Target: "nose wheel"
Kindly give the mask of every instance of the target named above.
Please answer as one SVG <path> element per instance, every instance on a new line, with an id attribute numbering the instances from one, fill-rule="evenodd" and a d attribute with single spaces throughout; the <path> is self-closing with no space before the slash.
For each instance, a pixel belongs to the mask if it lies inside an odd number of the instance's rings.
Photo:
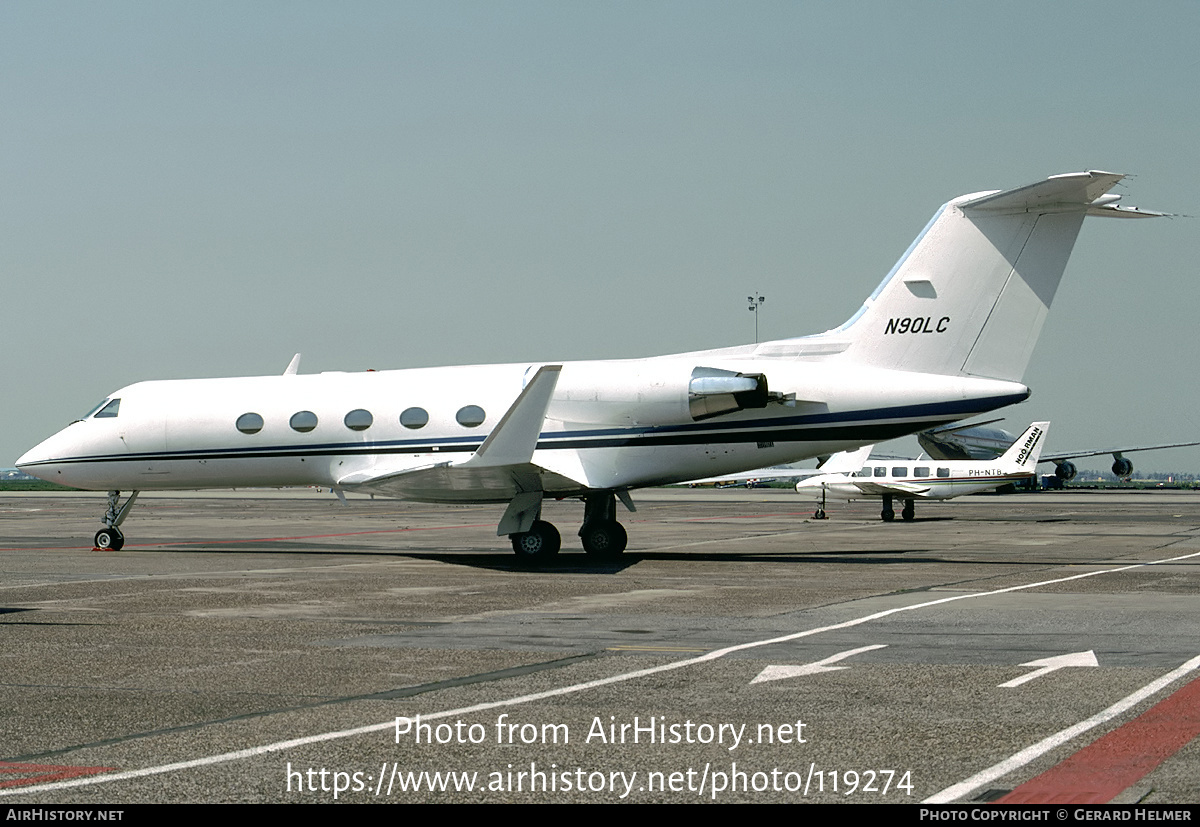
<path id="1" fill-rule="evenodd" d="M 118 551 L 124 546 L 124 537 L 121 531 L 115 527 L 110 527 L 99 530 L 94 537 L 94 546 L 95 550 L 106 551 Z"/>
<path id="2" fill-rule="evenodd" d="M 120 492 L 115 490 L 108 493 L 107 504 L 107 509 L 103 519 L 105 526 L 94 535 L 94 549 L 101 551 L 118 551 L 123 547 L 125 538 L 119 527 L 125 519 L 137 498 L 140 491 L 133 491 L 123 504 L 120 501 Z"/>

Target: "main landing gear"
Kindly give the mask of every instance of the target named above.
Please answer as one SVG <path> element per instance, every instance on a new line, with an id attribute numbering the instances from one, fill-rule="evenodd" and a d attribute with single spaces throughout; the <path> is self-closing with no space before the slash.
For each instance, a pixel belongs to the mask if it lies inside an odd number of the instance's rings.
<path id="1" fill-rule="evenodd" d="M 124 504 L 120 504 L 120 491 L 113 490 L 108 492 L 108 507 L 103 518 L 106 527 L 98 531 L 94 537 L 94 550 L 107 551 L 118 551 L 123 547 L 125 538 L 119 527 L 123 522 L 138 496 L 139 492 L 133 491 Z"/>
<path id="2" fill-rule="evenodd" d="M 520 559 L 527 561 L 544 561 L 553 557 L 559 552 L 561 545 L 561 535 L 553 524 L 540 520 L 535 520 L 531 526 L 529 531 L 511 534 L 510 537 L 514 551 Z"/>
<path id="3" fill-rule="evenodd" d="M 612 492 L 598 492 L 586 496 L 584 500 L 585 510 L 583 524 L 578 533 L 584 550 L 590 557 L 599 560 L 615 560 L 626 550 L 628 539 L 626 531 L 616 519 L 616 495 Z M 557 529 L 551 523 L 535 518 L 528 531 L 509 534 L 515 554 L 523 560 L 531 562 L 543 562 L 552 558 L 560 551 L 561 537 Z M 627 496 L 621 496 L 627 506 L 632 506 Z"/>
<path id="4" fill-rule="evenodd" d="M 893 509 L 893 499 L 892 495 L 883 495 L 883 505 L 881 513 L 881 519 L 886 522 L 894 521 L 895 517 L 895 513 Z M 915 518 L 914 499 L 905 499 L 901 514 L 902 519 L 907 522 L 912 522 Z"/>

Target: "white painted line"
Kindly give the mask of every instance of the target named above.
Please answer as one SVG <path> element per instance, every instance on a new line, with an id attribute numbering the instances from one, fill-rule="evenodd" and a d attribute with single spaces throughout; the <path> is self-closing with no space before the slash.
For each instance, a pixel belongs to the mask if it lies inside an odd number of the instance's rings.
<path id="1" fill-rule="evenodd" d="M 800 639 L 842 629 L 851 628 L 894 615 L 959 601 L 977 599 L 1157 565 L 1171 563 L 1200 556 L 1198 551 L 1186 555 L 1090 572 L 983 592 L 966 593 L 917 604 L 889 609 L 839 623 L 772 638 L 730 646 L 692 658 L 541 692 L 455 709 L 421 715 L 422 720 L 435 720 L 499 708 L 520 705 L 658 674 L 722 658 L 732 653 Z M 351 729 L 319 734 L 165 765 L 17 788 L 0 789 L 0 797 L 85 786 L 197 768 L 277 752 L 296 747 L 392 729 L 396 723 L 392 720 Z"/>
<path id="2" fill-rule="evenodd" d="M 1098 667 L 1099 665 L 1093 650 L 1089 650 L 1085 652 L 1074 653 L 1034 660 L 1020 665 L 1040 667 L 1034 671 L 999 685 L 998 688 L 1014 688 L 1044 675 L 1062 668 L 1071 667 Z"/>
<path id="3" fill-rule="evenodd" d="M 887 647 L 882 644 L 876 644 L 845 651 L 816 662 L 800 665 L 769 665 L 757 676 L 750 683 L 766 682 L 847 669 L 850 667 L 829 665 L 861 653 Z"/>
<path id="4" fill-rule="evenodd" d="M 1200 656 L 1198 656 L 1093 716 L 1061 731 L 968 778 L 925 799 L 923 803 L 950 803 L 1007 774 L 1027 764 L 1036 758 L 1089 730 L 1116 717 L 1145 699 L 1159 692 L 1177 680 L 1200 667 Z"/>

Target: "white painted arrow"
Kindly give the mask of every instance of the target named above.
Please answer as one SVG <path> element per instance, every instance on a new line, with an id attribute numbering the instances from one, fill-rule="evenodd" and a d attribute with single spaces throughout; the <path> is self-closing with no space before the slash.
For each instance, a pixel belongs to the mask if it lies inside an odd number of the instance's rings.
<path id="1" fill-rule="evenodd" d="M 1021 664 L 1023 666 L 1041 667 L 1032 672 L 997 686 L 1000 688 L 1013 688 L 1053 671 L 1066 667 L 1095 667 L 1099 665 L 1092 649 L 1088 651 L 1057 656 L 1040 659 Z"/>
<path id="2" fill-rule="evenodd" d="M 886 648 L 886 645 L 870 645 L 839 653 L 817 662 L 801 665 L 772 665 L 765 668 L 751 683 L 765 682 L 846 669 L 850 667 L 826 665 L 837 662 L 861 653 L 877 649 Z"/>

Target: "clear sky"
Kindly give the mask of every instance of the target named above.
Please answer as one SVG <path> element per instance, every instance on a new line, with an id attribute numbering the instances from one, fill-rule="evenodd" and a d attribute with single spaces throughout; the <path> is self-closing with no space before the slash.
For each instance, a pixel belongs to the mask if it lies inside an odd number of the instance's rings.
<path id="1" fill-rule="evenodd" d="M 1194 2 L 447 2 L 6 2 L 0 5 L 0 284 L 4 284 L 2 466 L 121 386 L 143 379 L 280 373 L 298 350 L 303 372 L 484 362 L 645 356 L 752 341 L 755 322 L 744 297 L 762 293 L 761 338 L 781 338 L 835 327 L 856 310 L 942 202 L 963 193 L 1022 185 L 1056 173 L 1092 168 L 1135 174 L 1121 189 L 1130 205 L 1200 216 L 1200 3 Z M 1200 217 L 1147 221 L 1087 220 L 1026 377 L 1034 397 L 1004 414 L 1014 434 L 1035 418 L 1053 420 L 1048 451 L 1200 438 L 1196 366 Z M 1140 468 L 1200 471 L 1200 449 L 1135 457 Z"/>

